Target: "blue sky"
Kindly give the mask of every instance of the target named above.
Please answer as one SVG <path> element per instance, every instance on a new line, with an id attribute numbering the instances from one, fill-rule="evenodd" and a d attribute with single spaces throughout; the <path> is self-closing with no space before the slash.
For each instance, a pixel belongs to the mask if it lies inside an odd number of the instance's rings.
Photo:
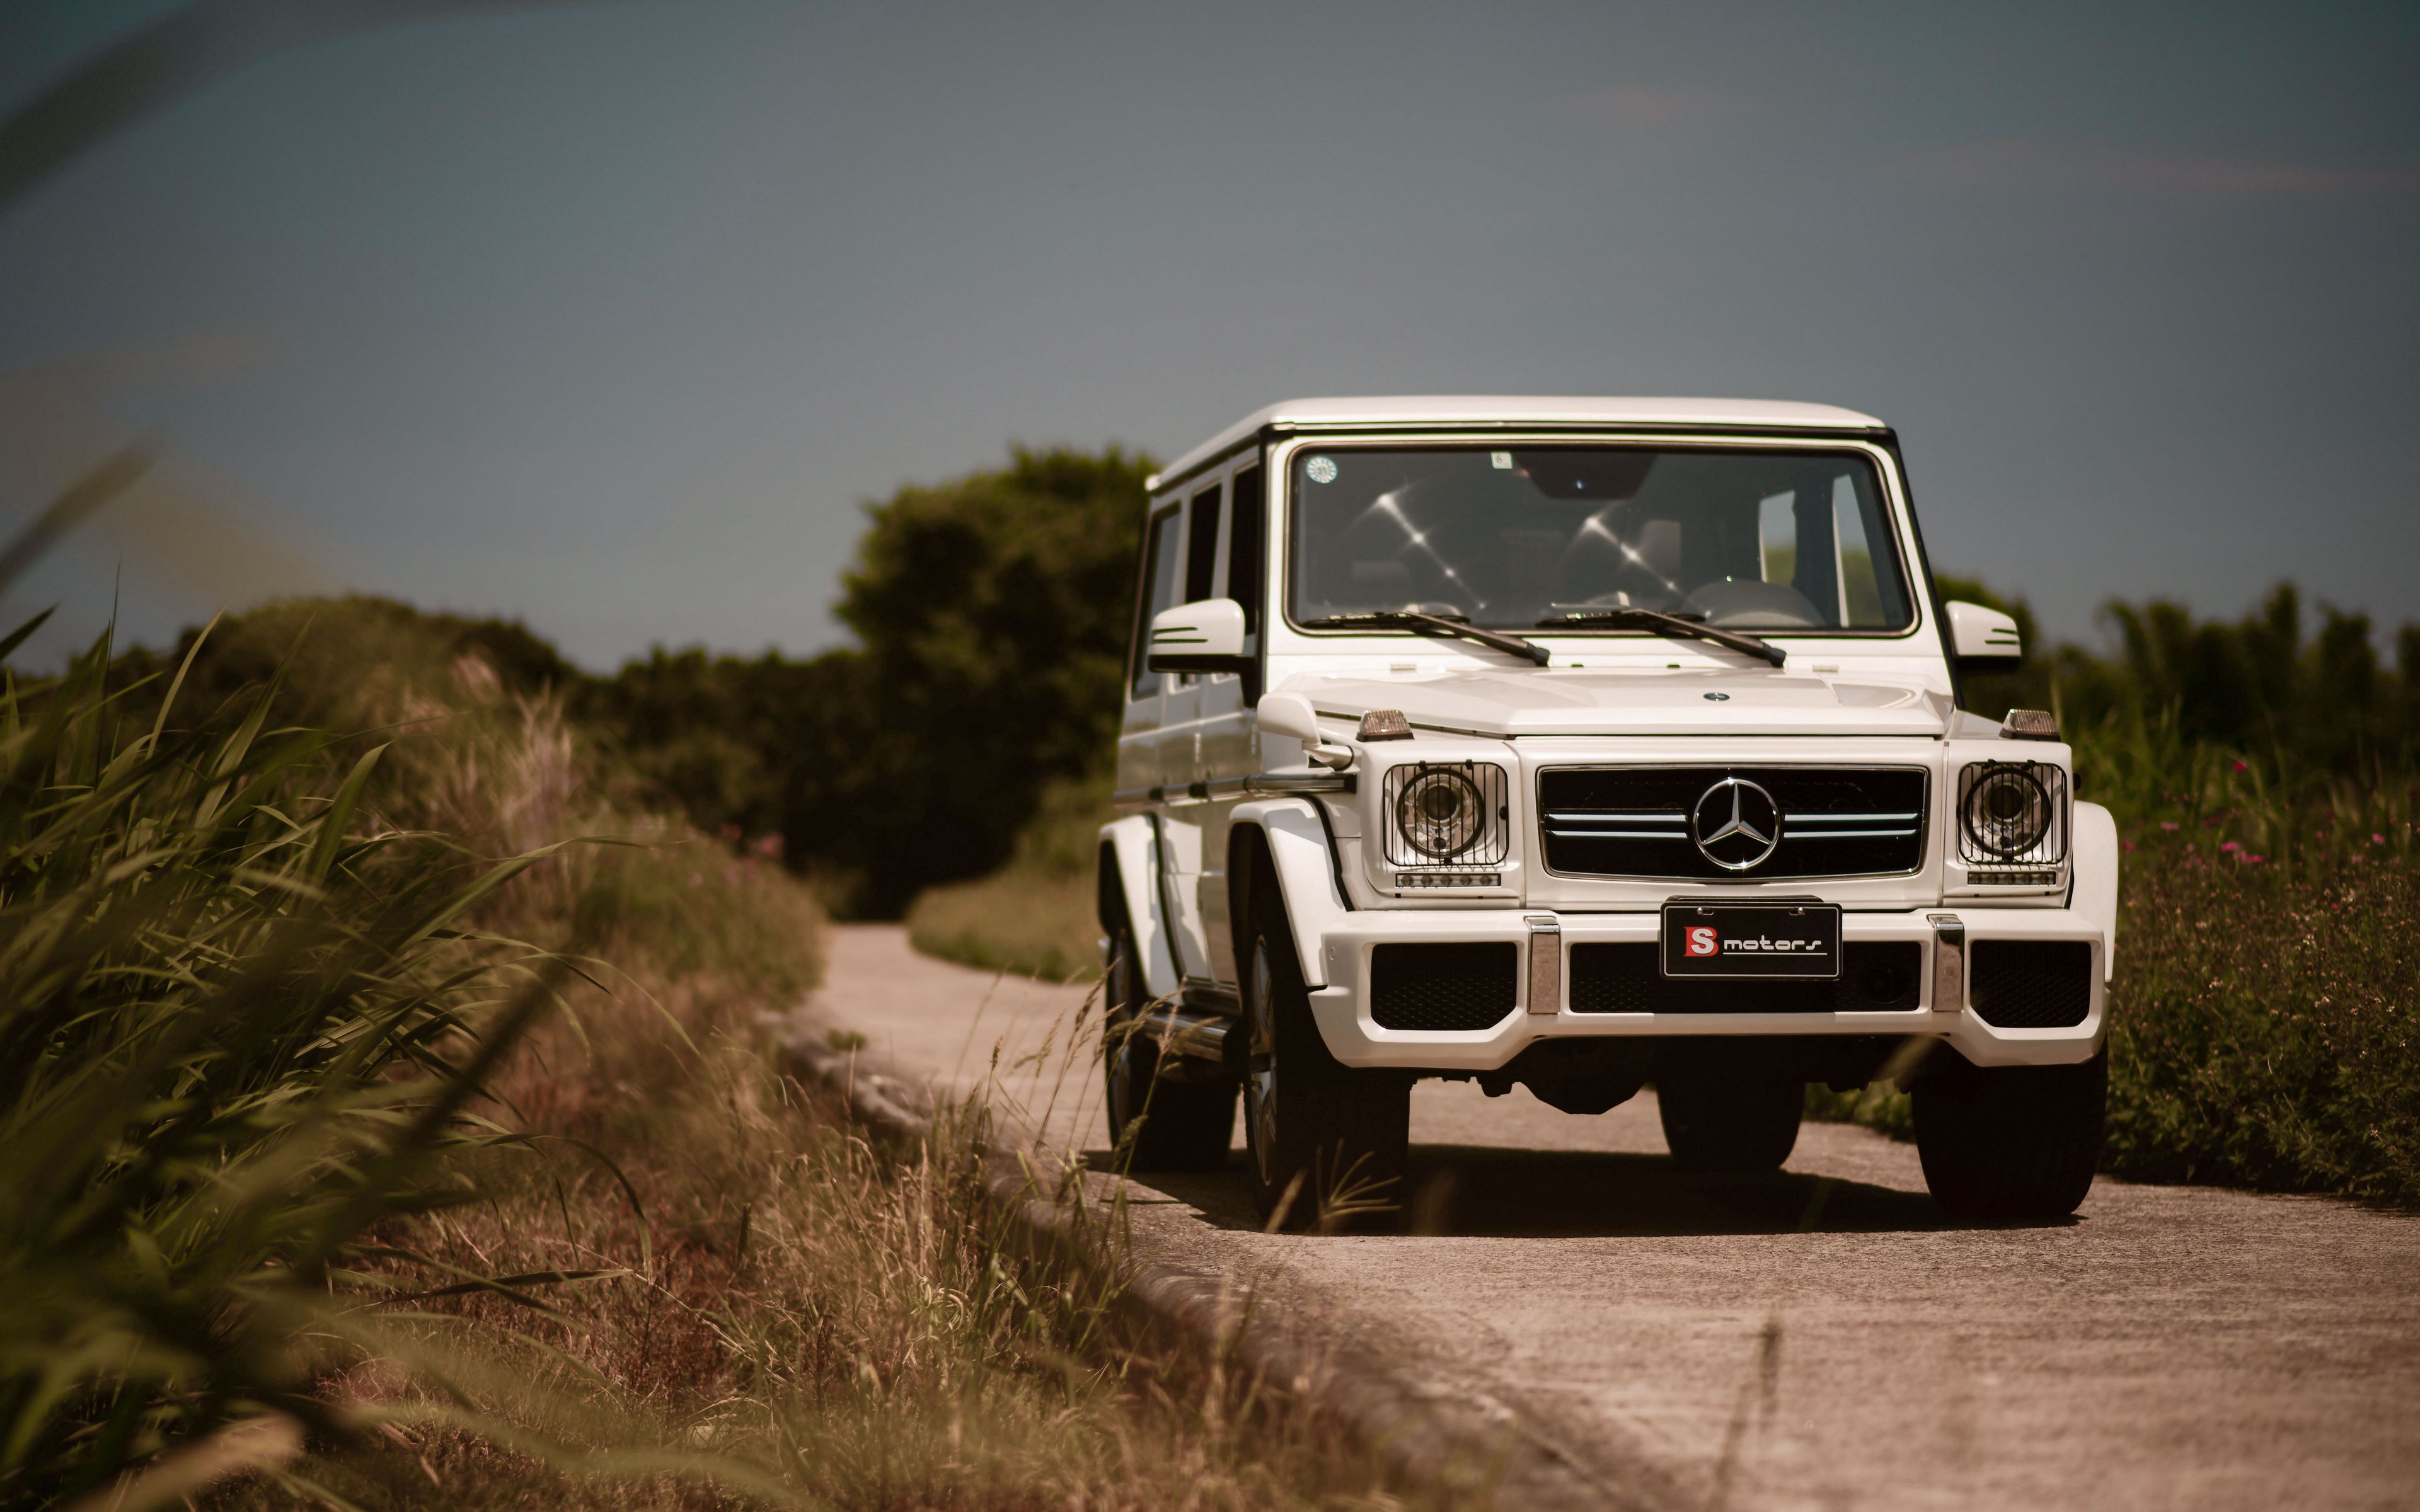
<path id="1" fill-rule="evenodd" d="M 1010 442 L 1125 443 L 1168 456 L 1271 399 L 1328 392 L 1653 393 L 1806 398 L 1871 410 L 1900 426 L 1935 563 L 2029 596 L 2057 633 L 2088 638 L 2104 599 L 2164 594 L 2232 615 L 2279 578 L 2393 624 L 2420 614 L 2420 6 L 808 6 L 760 1 L 568 0 L 395 26 L 279 51 L 137 122 L 0 210 L 0 514 L 21 518 L 78 467 L 137 434 L 167 448 L 158 474 L 9 591 L 0 615 L 62 605 L 46 656 L 118 611 L 128 633 L 158 642 L 220 605 L 338 585 L 524 619 L 597 669 L 659 643 L 810 652 L 842 638 L 828 609 L 870 497 L 998 461 Z M 0 110 L 170 6 L 79 2 L 0 9 Z"/>

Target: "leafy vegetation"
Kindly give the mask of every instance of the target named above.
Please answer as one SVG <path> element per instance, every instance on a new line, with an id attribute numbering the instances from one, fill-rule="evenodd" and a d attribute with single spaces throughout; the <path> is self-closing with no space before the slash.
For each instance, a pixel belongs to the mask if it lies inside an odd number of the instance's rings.
<path id="1" fill-rule="evenodd" d="M 2420 1201 L 2420 979 L 2402 945 L 2420 902 L 2413 867 L 2420 766 L 2420 625 L 2399 631 L 2394 670 L 2380 665 L 2367 618 L 2322 609 L 2319 635 L 2303 638 L 2299 595 L 2281 585 L 2256 613 L 2233 624 L 2197 622 L 2174 603 L 2110 607 L 2118 649 L 2105 657 L 2063 645 L 1968 690 L 1979 708 L 2057 707 L 2076 749 L 2080 789 L 2117 814 L 2125 849 L 2111 1029 L 2111 1107 L 2106 1168 L 2146 1180 L 2211 1181 Z M 1880 1086 L 1860 1094 L 1810 1093 L 1810 1111 L 1909 1134 L 1906 1098 Z M 1945 594 L 1990 601 L 1978 585 L 1944 581 Z"/>
<path id="2" fill-rule="evenodd" d="M 907 916 L 911 942 L 922 952 L 980 967 L 1067 981 L 1095 976 L 1100 970 L 1096 866 L 1099 826 L 1110 817 L 1109 778 L 1058 780 L 1046 790 L 1039 812 L 1019 837 L 1009 863 L 987 876 L 930 888 L 917 898 Z"/>
<path id="3" fill-rule="evenodd" d="M 1148 458 L 1109 448 L 1099 453 L 1016 451 L 1009 465 L 928 487 L 908 487 L 874 506 L 835 611 L 861 643 L 805 661 L 659 651 L 580 693 L 581 713 L 615 734 L 632 764 L 676 798 L 703 829 L 781 834 L 791 864 L 819 874 L 835 903 L 851 911 L 894 918 L 922 887 L 986 872 L 1003 862 L 1048 781 L 1086 771 L 1112 737 L 1130 619 Z"/>

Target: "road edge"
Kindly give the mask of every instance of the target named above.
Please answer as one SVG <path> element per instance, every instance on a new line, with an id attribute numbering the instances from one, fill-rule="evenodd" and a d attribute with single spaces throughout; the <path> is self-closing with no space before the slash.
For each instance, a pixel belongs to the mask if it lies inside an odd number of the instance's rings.
<path id="1" fill-rule="evenodd" d="M 1505 1506 L 1606 1506 L 1662 1508 L 1677 1504 L 1674 1496 L 1610 1483 L 1508 1405 L 1466 1383 L 1419 1380 L 1367 1346 L 1315 1346 L 1281 1322 L 1257 1311 L 1237 1319 L 1233 1291 L 1225 1276 L 1167 1259 L 1136 1257 L 1119 1292 L 1152 1328 L 1257 1374 L 1326 1414 L 1401 1476 L 1456 1494 L 1478 1495 Z M 768 1014 L 765 1021 L 783 1071 L 840 1096 L 857 1122 L 904 1143 L 922 1139 L 932 1130 L 931 1105 L 923 1088 L 858 1049 L 837 1048 L 813 997 L 789 1014 Z M 1098 1250 L 1069 1230 L 1063 1211 L 1038 1189 L 1034 1166 L 1023 1156 L 1040 1143 L 1022 1121 L 997 1108 L 992 1115 L 1003 1137 L 989 1151 L 986 1185 L 1029 1242 L 1051 1246 L 1091 1268 L 1104 1264 Z"/>

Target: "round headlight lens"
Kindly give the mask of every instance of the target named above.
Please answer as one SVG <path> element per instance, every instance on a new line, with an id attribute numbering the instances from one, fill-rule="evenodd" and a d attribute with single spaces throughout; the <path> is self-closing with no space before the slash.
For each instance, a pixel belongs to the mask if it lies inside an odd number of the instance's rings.
<path id="1" fill-rule="evenodd" d="M 1459 771 L 1440 769 L 1422 772 L 1404 786 L 1396 801 L 1396 822 L 1401 832 L 1413 847 L 1432 858 L 1450 859 L 1474 847 L 1484 832 L 1483 800 L 1474 781 Z"/>
<path id="2" fill-rule="evenodd" d="M 2050 796 L 2040 780 L 2030 773 L 2015 766 L 1988 769 L 1969 789 L 1962 817 L 1965 832 L 1977 846 L 1993 856 L 2015 857 L 2040 843 L 2048 832 L 2054 816 Z"/>

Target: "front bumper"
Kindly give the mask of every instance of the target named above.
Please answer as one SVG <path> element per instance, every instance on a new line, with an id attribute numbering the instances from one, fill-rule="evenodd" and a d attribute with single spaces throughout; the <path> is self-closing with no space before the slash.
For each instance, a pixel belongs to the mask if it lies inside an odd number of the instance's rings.
<path id="1" fill-rule="evenodd" d="M 1962 906 L 1843 914 L 1843 943 L 1914 942 L 1922 950 L 1917 1006 L 1914 1010 L 1762 1012 L 1574 1012 L 1570 1003 L 1569 951 L 1590 943 L 1654 943 L 1662 923 L 1657 913 L 1572 913 L 1549 916 L 1538 909 L 1362 910 L 1338 918 L 1316 941 L 1302 941 L 1306 956 L 1316 951 L 1327 984 L 1310 993 L 1314 1016 L 1329 1051 L 1346 1065 L 1475 1072 L 1498 1070 L 1535 1041 L 1557 1038 L 1713 1036 L 1928 1036 L 1945 1040 L 1973 1064 L 1984 1066 L 2074 1064 L 2098 1051 L 2105 1025 L 2107 941 L 2099 924 L 2073 910 Z M 1448 1031 L 1387 1028 L 1374 1022 L 1370 998 L 1373 951 L 1384 943 L 1512 942 L 1520 951 L 1514 1011 L 1487 1029 Z M 1955 915 L 1967 960 L 1978 941 L 2079 941 L 2090 945 L 2090 1007 L 2080 1024 L 2054 1028 L 2012 1028 L 1987 1024 L 1968 1003 L 1962 963 L 1944 956 L 1942 918 Z M 1532 949 L 1560 951 L 1555 970 L 1542 973 L 1532 969 Z M 1532 1003 L 1532 982 L 1559 983 L 1555 1003 Z M 1541 933 L 1529 922 L 1551 916 L 1559 931 Z"/>

